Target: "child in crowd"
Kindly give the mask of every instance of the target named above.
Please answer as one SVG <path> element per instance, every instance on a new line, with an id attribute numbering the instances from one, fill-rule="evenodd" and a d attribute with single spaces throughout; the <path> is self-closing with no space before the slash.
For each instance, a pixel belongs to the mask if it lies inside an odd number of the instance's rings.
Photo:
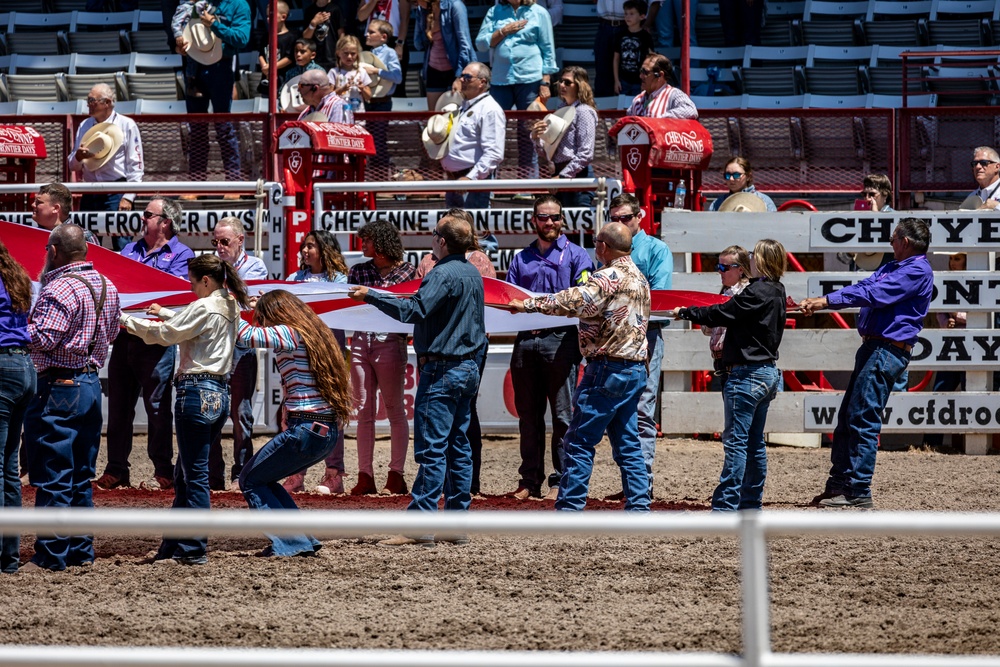
<path id="1" fill-rule="evenodd" d="M 625 26 L 619 28 L 614 40 L 614 61 L 613 65 L 615 93 L 632 96 L 638 95 L 641 89 L 639 74 L 642 64 L 653 48 L 653 39 L 650 33 L 642 29 L 642 25 L 646 17 L 647 7 L 645 0 L 626 0 L 623 5 Z"/>
<path id="2" fill-rule="evenodd" d="M 386 44 L 393 39 L 393 28 L 387 21 L 376 19 L 370 22 L 367 31 L 366 44 L 370 47 L 373 54 L 383 62 L 385 69 L 379 69 L 367 63 L 362 63 L 362 67 L 369 76 L 376 75 L 381 78 L 392 82 L 392 86 L 387 90 L 384 96 L 370 100 L 366 105 L 367 111 L 392 111 L 392 96 L 396 86 L 402 82 L 403 74 L 398 57 L 394 49 Z"/>
<path id="3" fill-rule="evenodd" d="M 307 70 L 316 69 L 323 69 L 320 65 L 315 62 L 317 55 L 317 46 L 315 42 L 309 39 L 303 38 L 299 38 L 295 43 L 294 57 L 295 61 L 295 65 L 289 68 L 285 73 L 281 83 L 283 84 L 289 80 L 302 74 Z"/>
<path id="4" fill-rule="evenodd" d="M 328 78 L 335 87 L 335 92 L 341 97 L 349 101 L 355 112 L 365 111 L 365 104 L 371 97 L 370 85 L 371 80 L 366 71 L 360 68 L 361 43 L 354 35 L 345 35 L 338 40 L 336 50 L 337 66 L 328 71 Z"/>
<path id="5" fill-rule="evenodd" d="M 201 16 L 207 12 L 213 15 L 217 13 L 217 9 L 212 3 L 207 0 L 182 0 L 178 5 L 171 21 L 171 29 L 175 39 L 182 36 L 186 26 L 192 17 L 197 16 Z"/>
<path id="6" fill-rule="evenodd" d="M 292 66 L 294 46 L 298 36 L 289 29 L 286 23 L 289 13 L 289 8 L 286 0 L 279 0 L 277 4 L 278 22 L 278 55 L 277 60 L 274 64 L 275 74 L 279 81 L 283 81 L 283 73 Z M 263 55 L 259 56 L 259 65 L 263 76 L 258 91 L 266 94 L 273 59 L 268 57 L 268 47 L 263 45 L 268 42 L 265 34 L 260 51 Z"/>
<path id="7" fill-rule="evenodd" d="M 348 32 L 348 26 L 342 9 L 335 0 L 314 0 L 314 2 L 304 9 L 303 18 L 306 25 L 301 36 L 312 40 L 316 43 L 317 61 L 324 70 L 328 70 L 336 66 L 336 46 L 338 39 Z"/>

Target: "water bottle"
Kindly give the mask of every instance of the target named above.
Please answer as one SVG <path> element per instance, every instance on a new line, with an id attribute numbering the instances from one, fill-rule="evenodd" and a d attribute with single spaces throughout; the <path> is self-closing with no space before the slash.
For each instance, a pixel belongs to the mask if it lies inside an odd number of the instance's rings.
<path id="1" fill-rule="evenodd" d="M 665 206 L 668 208 L 673 208 L 675 203 L 674 184 L 671 180 L 667 184 L 667 195 L 664 199 Z"/>
<path id="2" fill-rule="evenodd" d="M 359 112 L 362 103 L 362 99 L 360 97 L 360 93 L 358 93 L 359 97 L 355 97 L 353 93 L 358 89 L 354 88 L 352 90 L 352 95 L 349 100 L 350 105 L 352 110 L 352 117 Z"/>
<path id="3" fill-rule="evenodd" d="M 348 102 L 343 103 L 343 121 L 345 124 L 354 125 L 354 117 L 352 105 Z"/>
<path id="4" fill-rule="evenodd" d="M 687 191 L 685 182 L 681 179 L 676 188 L 673 208 L 680 210 L 685 209 L 686 203 L 686 197 Z"/>

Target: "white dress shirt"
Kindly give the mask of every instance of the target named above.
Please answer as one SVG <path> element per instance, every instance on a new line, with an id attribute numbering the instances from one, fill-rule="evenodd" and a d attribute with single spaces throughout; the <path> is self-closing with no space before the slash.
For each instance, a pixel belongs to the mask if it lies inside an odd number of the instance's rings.
<path id="1" fill-rule="evenodd" d="M 472 168 L 467 177 L 472 180 L 487 179 L 503 160 L 506 134 L 506 114 L 488 92 L 464 103 L 454 120 L 448 151 L 441 162 L 444 169 L 450 172 L 456 172 Z"/>
<path id="2" fill-rule="evenodd" d="M 123 178 L 127 181 L 137 183 L 142 181 L 144 173 L 144 164 L 141 138 L 138 127 L 133 120 L 113 111 L 107 121 L 119 127 L 123 135 L 123 144 L 111 159 L 96 171 L 90 171 L 84 168 L 83 163 L 75 158 L 76 152 L 80 147 L 84 135 L 98 122 L 92 117 L 86 119 L 78 130 L 74 147 L 68 158 L 68 167 L 75 172 L 82 172 L 83 182 L 114 182 Z M 135 194 L 124 194 L 125 200 L 134 201 Z"/>

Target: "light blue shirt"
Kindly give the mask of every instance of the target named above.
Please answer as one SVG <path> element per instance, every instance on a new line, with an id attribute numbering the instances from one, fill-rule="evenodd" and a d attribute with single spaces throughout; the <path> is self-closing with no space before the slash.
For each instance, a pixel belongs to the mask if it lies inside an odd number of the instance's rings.
<path id="1" fill-rule="evenodd" d="M 384 44 L 372 49 L 372 53 L 380 59 L 385 66 L 385 69 L 380 69 L 378 73 L 379 77 L 392 82 L 393 85 L 384 96 L 389 97 L 393 95 L 397 85 L 401 83 L 403 79 L 402 69 L 397 55 L 395 50 Z"/>
<path id="2" fill-rule="evenodd" d="M 488 91 L 472 100 L 467 100 L 454 118 L 448 151 L 441 163 L 444 169 L 451 172 L 456 172 L 471 168 L 467 175 L 470 180 L 487 179 L 503 160 L 506 131 L 506 120 L 504 112 Z"/>
<path id="3" fill-rule="evenodd" d="M 492 85 L 511 85 L 541 81 L 543 74 L 552 74 L 558 71 L 555 55 L 552 22 L 547 10 L 537 5 L 521 5 L 516 10 L 508 4 L 497 4 L 488 10 L 476 39 L 477 51 L 491 51 Z M 504 37 L 492 50 L 489 43 L 494 32 L 508 24 L 525 18 L 528 23 L 522 30 Z"/>
<path id="4" fill-rule="evenodd" d="M 631 256 L 632 260 L 646 278 L 652 290 L 668 290 L 672 288 L 673 257 L 669 248 L 661 239 L 649 236 L 641 229 L 633 236 Z"/>

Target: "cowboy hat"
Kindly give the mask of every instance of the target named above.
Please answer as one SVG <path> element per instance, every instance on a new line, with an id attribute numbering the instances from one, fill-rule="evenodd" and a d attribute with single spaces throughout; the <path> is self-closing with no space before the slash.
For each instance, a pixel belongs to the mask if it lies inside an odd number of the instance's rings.
<path id="1" fill-rule="evenodd" d="M 369 75 L 371 80 L 369 84 L 372 98 L 382 98 L 387 96 L 393 84 L 390 80 L 384 79 L 377 74 Z M 363 51 L 360 56 L 361 63 L 370 65 L 381 71 L 386 69 L 386 65 L 373 53 L 369 51 Z"/>
<path id="2" fill-rule="evenodd" d="M 422 140 L 426 151 L 432 159 L 439 160 L 444 157 L 448 149 L 454 118 L 449 112 L 432 116 L 422 134 Z"/>
<path id="3" fill-rule="evenodd" d="M 984 203 L 982 198 L 975 193 L 972 193 L 959 205 L 958 210 L 976 210 Z"/>
<path id="4" fill-rule="evenodd" d="M 96 124 L 85 133 L 81 140 L 80 147 L 85 148 L 92 153 L 92 157 L 82 160 L 83 167 L 87 170 L 93 172 L 100 168 L 110 161 L 122 145 L 124 140 L 123 133 L 119 127 L 109 122 Z"/>
<path id="5" fill-rule="evenodd" d="M 322 123 L 329 122 L 329 119 L 327 115 L 319 111 L 315 111 L 305 116 L 302 120 L 305 122 L 318 122 Z"/>
<path id="6" fill-rule="evenodd" d="M 544 151 L 548 160 L 552 161 L 554 155 L 566 132 L 575 119 L 576 106 L 564 106 L 554 112 L 547 115 L 544 119 L 547 124 L 546 128 L 539 138 L 543 145 Z"/>
<path id="7" fill-rule="evenodd" d="M 882 264 L 884 252 L 859 252 L 852 255 L 855 264 L 859 269 L 867 271 L 873 271 L 879 268 Z"/>
<path id="8" fill-rule="evenodd" d="M 719 208 L 717 212 L 766 212 L 766 203 L 753 193 L 740 192 L 727 196 Z"/>
<path id="9" fill-rule="evenodd" d="M 222 57 L 222 42 L 212 31 L 210 27 L 206 26 L 202 21 L 192 19 L 186 25 L 183 32 L 183 38 L 188 44 L 185 54 L 201 64 L 210 65 L 220 61 Z"/>
<path id="10" fill-rule="evenodd" d="M 461 93 L 449 90 L 441 95 L 435 105 L 435 111 L 445 111 L 445 107 L 449 105 L 455 105 L 456 108 L 460 108 L 465 101 L 465 99 Z"/>
<path id="11" fill-rule="evenodd" d="M 301 110 L 306 104 L 302 98 L 298 86 L 301 76 L 299 75 L 288 80 L 282 87 L 279 96 L 279 104 L 282 111 L 288 111 Z"/>

